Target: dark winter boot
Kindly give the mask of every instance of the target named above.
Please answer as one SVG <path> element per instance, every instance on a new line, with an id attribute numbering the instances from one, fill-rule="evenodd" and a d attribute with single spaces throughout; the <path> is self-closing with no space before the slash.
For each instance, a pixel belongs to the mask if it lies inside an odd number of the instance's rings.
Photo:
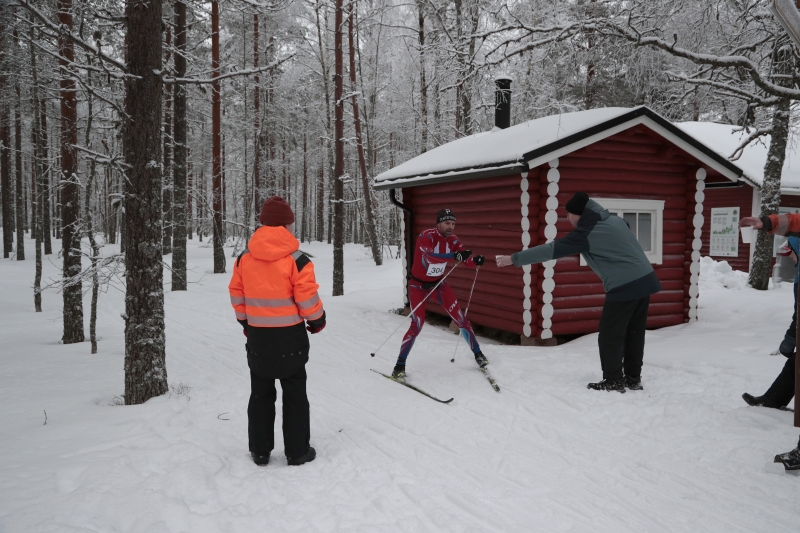
<path id="1" fill-rule="evenodd" d="M 256 465 L 260 466 L 264 466 L 268 465 L 270 458 L 270 454 L 265 455 L 261 455 L 251 452 L 252 459 Z"/>
<path id="2" fill-rule="evenodd" d="M 292 458 L 293 457 L 287 457 L 288 465 L 297 466 L 310 462 L 314 460 L 316 456 L 316 452 L 314 448 L 309 446 L 309 447 L 306 453 L 300 456 Z"/>
<path id="3" fill-rule="evenodd" d="M 406 377 L 405 366 L 396 365 L 392 372 L 392 378 L 398 381 L 405 381 Z"/>
<path id="4" fill-rule="evenodd" d="M 480 368 L 485 368 L 489 363 L 487 359 L 483 353 L 479 352 L 474 354 L 474 355 L 476 362 Z"/>
<path id="5" fill-rule="evenodd" d="M 641 382 L 641 378 L 634 378 L 629 376 L 625 376 L 624 381 L 626 388 L 632 390 L 644 390 Z"/>
<path id="6" fill-rule="evenodd" d="M 758 397 L 755 397 L 748 393 L 744 393 L 742 396 L 743 400 L 750 406 L 761 406 L 770 408 L 779 409 L 786 406 L 781 405 L 766 394 Z"/>
<path id="7" fill-rule="evenodd" d="M 605 379 L 600 382 L 596 383 L 589 383 L 587 386 L 588 389 L 603 391 L 616 391 L 622 393 L 626 392 L 625 386 L 625 382 L 622 380 L 609 380 Z"/>
<path id="8" fill-rule="evenodd" d="M 774 461 L 776 463 L 782 463 L 787 471 L 800 470 L 800 445 L 799 447 L 788 452 L 781 454 L 775 456 Z"/>

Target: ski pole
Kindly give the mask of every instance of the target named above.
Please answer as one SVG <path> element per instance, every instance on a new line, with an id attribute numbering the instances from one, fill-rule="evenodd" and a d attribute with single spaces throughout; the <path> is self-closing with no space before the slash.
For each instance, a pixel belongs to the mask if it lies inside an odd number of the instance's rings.
<path id="1" fill-rule="evenodd" d="M 415 312 L 438 288 L 444 281 L 455 269 L 458 266 L 459 262 L 456 262 L 454 266 L 448 271 L 422 300 L 414 307 L 406 318 L 413 317 Z M 404 320 L 398 326 L 376 350 L 369 355 L 374 358 L 376 354 L 388 341 L 400 328 L 404 324 Z"/>
<path id="2" fill-rule="evenodd" d="M 476 269 L 476 273 L 474 279 L 471 289 L 466 309 L 464 313 L 465 321 L 467 316 L 471 302 L 472 297 L 475 285 L 477 280 L 477 277 L 480 267 L 479 265 Z M 455 347 L 453 356 L 451 360 L 452 364 L 455 360 L 455 356 L 457 351 L 458 345 L 458 341 Z"/>

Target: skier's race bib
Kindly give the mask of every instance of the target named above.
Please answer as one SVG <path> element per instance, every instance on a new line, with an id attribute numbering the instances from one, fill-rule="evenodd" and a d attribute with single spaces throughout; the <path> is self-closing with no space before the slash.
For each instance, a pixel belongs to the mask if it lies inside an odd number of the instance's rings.
<path id="1" fill-rule="evenodd" d="M 441 276 L 444 272 L 446 267 L 446 263 L 439 264 L 429 264 L 426 275 L 429 277 L 437 277 Z"/>

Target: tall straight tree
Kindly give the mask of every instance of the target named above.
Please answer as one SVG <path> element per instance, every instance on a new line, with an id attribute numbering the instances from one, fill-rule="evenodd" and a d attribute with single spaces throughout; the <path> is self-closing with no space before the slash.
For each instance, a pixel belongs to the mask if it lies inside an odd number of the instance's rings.
<path id="1" fill-rule="evenodd" d="M 23 188 L 22 138 L 22 104 L 20 84 L 18 75 L 15 85 L 15 153 L 16 215 L 17 245 L 16 256 L 18 261 L 25 260 L 24 237 L 24 212 L 25 200 Z M 19 41 L 16 25 L 13 32 L 14 38 L 15 50 L 19 50 Z"/>
<path id="2" fill-rule="evenodd" d="M 63 344 L 84 342 L 83 307 L 82 283 L 79 276 L 81 272 L 80 227 L 80 185 L 78 180 L 77 137 L 78 131 L 77 92 L 74 68 L 75 57 L 73 41 L 61 32 L 58 39 L 60 76 L 61 136 L 61 176 L 60 183 L 62 210 L 62 235 L 63 277 L 73 279 L 63 288 Z M 71 33 L 73 26 L 72 0 L 58 0 L 58 18 L 60 26 Z M 49 227 L 45 226 L 42 232 L 49 232 Z"/>
<path id="3" fill-rule="evenodd" d="M 343 259 L 344 237 L 344 190 L 343 186 L 344 162 L 343 67 L 343 0 L 335 0 L 335 35 L 334 44 L 335 64 L 334 83 L 335 123 L 334 127 L 335 135 L 334 141 L 335 147 L 334 188 L 333 209 L 333 244 L 334 252 L 333 275 L 333 296 L 344 295 L 344 263 Z"/>
<path id="4" fill-rule="evenodd" d="M 172 290 L 187 290 L 186 271 L 187 215 L 187 101 L 185 85 L 174 83 L 174 161 L 173 184 L 173 219 L 174 227 L 173 236 L 172 281 Z M 174 7 L 175 33 L 175 42 L 176 52 L 174 58 L 175 78 L 182 78 L 186 76 L 186 3 L 181 0 L 176 0 Z"/>
<path id="5" fill-rule="evenodd" d="M 223 205 L 222 175 L 221 134 L 221 100 L 220 83 L 218 79 L 220 75 L 219 10 L 219 4 L 218 0 L 212 0 L 211 4 L 212 10 L 211 14 L 212 36 L 212 76 L 214 80 L 212 84 L 212 192 L 213 198 L 212 202 L 213 216 L 212 226 L 213 232 L 213 251 L 214 273 L 225 273 L 225 260 L 223 246 L 223 217 L 222 213 Z"/>
<path id="6" fill-rule="evenodd" d="M 378 266 L 382 265 L 382 251 L 378 239 L 375 224 L 375 219 L 372 202 L 371 188 L 367 171 L 358 101 L 358 92 L 356 80 L 356 66 L 354 36 L 354 27 L 355 7 L 352 2 L 349 7 L 348 26 L 349 60 L 349 65 L 351 89 L 351 99 L 353 110 L 353 116 L 359 166 L 361 176 L 364 200 L 364 218 L 374 263 Z M 427 117 L 423 126 L 424 139 L 427 139 Z"/>
<path id="7" fill-rule="evenodd" d="M 7 94 L 8 88 L 8 79 L 6 63 L 8 56 L 7 51 L 11 46 L 6 30 L 10 26 L 9 22 L 10 14 L 8 5 L 4 3 L 0 10 L 0 27 L 2 31 L 0 35 L 0 190 L 2 201 L 3 249 L 3 258 L 9 258 L 13 248 L 14 226 L 13 191 L 10 170 L 11 161 L 10 154 L 10 112 L 9 99 Z"/>
<path id="8" fill-rule="evenodd" d="M 127 173 L 127 183 L 125 204 L 126 286 L 125 367 L 125 405 L 140 404 L 155 396 L 163 394 L 168 391 L 165 351 L 163 272 L 161 257 L 162 184 L 161 177 L 161 134 L 162 81 L 159 73 L 162 68 L 162 1 L 126 0 L 126 14 L 127 28 L 126 47 L 129 75 L 125 79 L 126 92 L 125 111 L 128 118 L 124 125 L 123 141 Z"/>
<path id="9" fill-rule="evenodd" d="M 173 224 L 172 219 L 172 201 L 173 189 L 171 181 L 173 171 L 172 154 L 172 84 L 166 83 L 165 88 L 165 96 L 164 129 L 163 146 L 164 174 L 162 178 L 163 184 L 163 237 L 162 254 L 172 253 Z M 166 24 L 166 46 L 165 69 L 170 59 L 171 53 L 172 37 L 171 26 Z"/>
<path id="10" fill-rule="evenodd" d="M 261 132 L 260 117 L 260 96 L 261 92 L 260 77 L 256 72 L 254 79 L 254 134 L 253 138 L 254 146 L 253 194 L 254 196 L 254 211 L 255 221 L 258 222 L 262 205 L 261 192 L 261 158 L 263 142 L 262 143 L 263 136 Z M 258 69 L 259 63 L 259 18 L 258 14 L 253 14 L 253 65 L 254 69 Z"/>

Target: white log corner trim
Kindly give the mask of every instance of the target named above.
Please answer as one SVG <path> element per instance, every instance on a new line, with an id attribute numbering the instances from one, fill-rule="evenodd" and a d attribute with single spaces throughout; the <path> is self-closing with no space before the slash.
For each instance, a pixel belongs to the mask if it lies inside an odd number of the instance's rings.
<path id="1" fill-rule="evenodd" d="M 401 235 L 400 236 L 400 240 L 402 248 L 401 252 L 402 264 L 403 294 L 402 299 L 404 306 L 410 303 L 408 295 L 408 266 L 407 255 L 408 253 L 406 239 L 406 227 L 405 218 L 409 214 L 402 212 L 403 223 L 400 226 Z M 403 199 L 402 196 L 402 189 L 398 192 L 400 196 L 399 200 L 402 204 Z"/>
<path id="2" fill-rule="evenodd" d="M 521 225 L 522 233 L 521 237 L 523 250 L 528 249 L 531 242 L 529 211 L 529 207 L 530 195 L 528 191 L 529 187 L 528 172 L 521 172 L 521 180 L 520 184 L 521 194 Z M 531 266 L 526 264 L 523 268 L 523 297 L 523 333 L 525 337 L 530 337 L 532 333 L 532 328 L 531 297 L 532 293 L 531 284 L 532 280 L 531 273 Z"/>
<path id="3" fill-rule="evenodd" d="M 557 211 L 560 174 L 558 170 L 559 160 L 555 159 L 548 162 L 550 168 L 547 173 L 548 184 L 547 189 L 548 197 L 546 201 L 547 211 L 544 218 L 546 223 L 544 234 L 547 243 L 553 242 L 557 234 L 556 224 L 558 219 Z M 542 326 L 541 339 L 549 339 L 554 336 L 551 330 L 554 311 L 552 303 L 553 297 L 552 293 L 555 287 L 554 270 L 557 260 L 552 260 L 542 263 L 544 268 L 542 290 L 543 290 L 541 314 L 542 320 Z"/>
<path id="4" fill-rule="evenodd" d="M 700 250 L 702 246 L 702 227 L 704 223 L 703 209 L 706 172 L 705 168 L 698 168 L 696 172 L 695 213 L 693 220 L 694 231 L 692 245 L 690 272 L 691 272 L 689 292 L 689 309 L 688 314 L 690 322 L 698 320 L 698 314 L 697 310 L 698 306 L 700 263 L 701 255 Z"/>

